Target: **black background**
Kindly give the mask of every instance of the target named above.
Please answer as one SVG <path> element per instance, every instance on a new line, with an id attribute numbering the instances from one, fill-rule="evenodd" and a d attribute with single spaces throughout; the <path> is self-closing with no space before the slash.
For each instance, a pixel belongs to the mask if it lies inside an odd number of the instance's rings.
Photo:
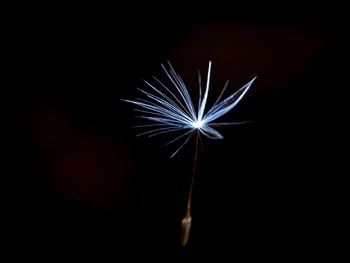
<path id="1" fill-rule="evenodd" d="M 13 121 L 9 168 L 4 170 L 5 231 L 6 243 L 17 255 L 42 255 L 47 252 L 51 258 L 75 254 L 81 257 L 104 256 L 117 260 L 124 256 L 183 260 L 204 258 L 208 256 L 253 259 L 281 259 L 298 258 L 306 253 L 311 257 L 332 254 L 329 236 L 333 229 L 326 227 L 332 216 L 334 190 L 329 178 L 337 176 L 337 168 L 329 157 L 336 135 L 336 101 L 344 76 L 339 72 L 342 55 L 339 45 L 344 26 L 340 7 L 295 5 L 272 6 L 247 4 L 233 5 L 216 3 L 195 5 L 177 2 L 166 2 L 158 5 L 140 4 L 104 6 L 17 6 L 6 21 L 9 36 L 8 89 L 13 100 L 8 111 Z M 170 60 L 189 86 L 191 94 L 196 94 L 196 70 L 206 71 L 209 58 L 213 61 L 211 94 L 218 94 L 226 79 L 231 80 L 230 91 L 236 90 L 257 74 L 257 79 L 250 91 L 237 108 L 222 119 L 229 120 L 254 120 L 249 124 L 221 129 L 225 139 L 221 141 L 202 140 L 193 204 L 193 227 L 188 247 L 180 248 L 180 223 L 184 213 L 194 151 L 193 140 L 174 159 L 168 159 L 173 148 L 162 147 L 171 137 L 166 135 L 156 139 L 135 136 L 137 131 L 131 127 L 139 121 L 133 118 L 132 105 L 121 102 L 121 98 L 135 98 L 138 94 L 135 88 L 143 86 L 141 78 L 149 79 L 153 75 L 163 77 L 159 64 Z"/>

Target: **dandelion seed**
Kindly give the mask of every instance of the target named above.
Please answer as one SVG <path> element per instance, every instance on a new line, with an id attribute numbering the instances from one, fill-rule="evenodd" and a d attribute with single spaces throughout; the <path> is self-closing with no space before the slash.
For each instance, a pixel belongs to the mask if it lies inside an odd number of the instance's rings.
<path id="1" fill-rule="evenodd" d="M 145 80 L 143 81 L 149 89 L 138 89 L 146 97 L 133 100 L 123 100 L 137 106 L 135 111 L 139 113 L 138 118 L 144 119 L 150 122 L 149 124 L 141 125 L 135 128 L 145 129 L 137 135 L 147 135 L 151 137 L 171 133 L 178 134 L 166 144 L 168 145 L 178 143 L 180 144 L 172 154 L 171 157 L 175 156 L 188 142 L 196 134 L 196 146 L 192 176 L 187 206 L 186 215 L 182 221 L 182 235 L 181 242 L 184 247 L 188 241 L 192 221 L 191 212 L 192 193 L 197 161 L 198 149 L 198 141 L 201 134 L 211 139 L 223 139 L 223 136 L 214 128 L 219 127 L 242 124 L 247 122 L 216 122 L 216 120 L 235 108 L 247 92 L 256 78 L 254 78 L 242 87 L 224 99 L 221 99 L 228 85 L 228 80 L 221 93 L 213 105 L 207 110 L 207 105 L 210 83 L 211 67 L 212 63 L 209 61 L 207 76 L 204 94 L 202 92 L 201 76 L 198 73 L 199 91 L 199 98 L 197 107 L 196 108 L 186 86 L 179 74 L 176 73 L 169 61 L 167 69 L 163 64 L 161 65 L 168 79 L 172 83 L 170 88 L 154 76 L 154 84 Z"/>

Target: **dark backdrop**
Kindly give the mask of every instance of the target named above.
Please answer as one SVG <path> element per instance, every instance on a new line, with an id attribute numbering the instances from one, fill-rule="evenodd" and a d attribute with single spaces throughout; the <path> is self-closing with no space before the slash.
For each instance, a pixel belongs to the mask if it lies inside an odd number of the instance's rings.
<path id="1" fill-rule="evenodd" d="M 329 156 L 336 118 L 332 113 L 343 78 L 339 71 L 342 58 L 339 45 L 344 26 L 341 8 L 295 4 L 279 6 L 219 3 L 191 5 L 178 2 L 165 2 L 158 5 L 139 4 L 102 6 L 17 6 L 6 21 L 10 59 L 7 65 L 10 81 L 6 84 L 14 99 L 8 111 L 13 123 L 10 130 L 12 134 L 9 169 L 3 169 L 6 244 L 14 251 L 13 255 L 41 255 L 48 252 L 51 258 L 73 254 L 83 257 L 106 256 L 118 261 L 122 256 L 171 259 L 204 258 L 208 256 L 255 259 L 279 259 L 298 258 L 306 252 L 309 257 L 331 255 L 328 236 L 332 230 L 326 226 L 332 210 L 333 185 L 327 182 L 338 173 Z M 179 244 L 180 222 L 184 214 L 194 152 L 193 140 L 175 158 L 168 159 L 174 148 L 162 146 L 172 137 L 168 135 L 153 139 L 135 136 L 137 131 L 131 127 L 139 122 L 133 117 L 132 105 L 121 102 L 121 98 L 133 98 L 139 95 L 135 88 L 144 86 L 141 79 L 149 79 L 154 75 L 164 78 L 160 65 L 168 59 L 188 84 L 191 94 L 197 95 L 196 74 L 198 68 L 205 74 L 209 60 L 213 60 L 211 95 L 217 95 L 226 80 L 230 80 L 229 92 L 237 89 L 257 75 L 257 79 L 245 99 L 223 120 L 254 120 L 250 124 L 220 129 L 226 139 L 220 141 L 202 140 L 193 205 L 193 227 L 188 247 L 182 249 Z"/>

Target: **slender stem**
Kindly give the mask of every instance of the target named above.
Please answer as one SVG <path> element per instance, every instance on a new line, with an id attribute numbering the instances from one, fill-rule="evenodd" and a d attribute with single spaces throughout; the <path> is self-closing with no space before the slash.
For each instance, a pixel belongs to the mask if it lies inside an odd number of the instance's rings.
<path id="1" fill-rule="evenodd" d="M 195 153 L 193 166 L 191 183 L 188 197 L 187 208 L 185 217 L 182 220 L 182 227 L 181 242 L 182 246 L 186 246 L 187 243 L 189 238 L 192 220 L 191 214 L 192 198 L 193 189 L 196 172 L 197 161 L 198 153 L 199 132 L 200 131 L 197 131 L 196 140 Z"/>
<path id="2" fill-rule="evenodd" d="M 192 199 L 193 189 L 196 173 L 197 162 L 198 156 L 198 149 L 199 137 L 199 133 L 198 131 L 196 137 L 195 152 L 193 166 L 192 173 L 192 177 L 189 192 L 187 204 L 187 209 L 186 216 L 190 216 L 191 215 Z"/>

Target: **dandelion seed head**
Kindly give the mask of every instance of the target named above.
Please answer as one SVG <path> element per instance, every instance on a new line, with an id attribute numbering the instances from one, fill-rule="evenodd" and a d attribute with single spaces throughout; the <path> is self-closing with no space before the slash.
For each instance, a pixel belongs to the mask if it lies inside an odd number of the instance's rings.
<path id="1" fill-rule="evenodd" d="M 219 96 L 212 106 L 208 107 L 207 103 L 210 86 L 211 66 L 211 61 L 209 61 L 208 69 L 204 92 L 202 92 L 201 75 L 198 76 L 199 90 L 199 100 L 197 105 L 195 105 L 184 82 L 179 74 L 177 73 L 168 61 L 168 68 L 161 64 L 168 80 L 167 85 L 154 76 L 152 82 L 144 80 L 146 85 L 146 89 L 139 89 L 145 97 L 133 100 L 123 100 L 136 105 L 135 111 L 139 113 L 138 117 L 151 123 L 135 127 L 146 130 L 139 133 L 138 136 L 143 135 L 147 135 L 150 137 L 167 134 L 178 134 L 166 144 L 181 143 L 177 150 L 170 156 L 172 157 L 178 153 L 187 143 L 196 132 L 205 136 L 211 139 L 221 139 L 224 137 L 215 129 L 218 127 L 241 124 L 246 122 L 216 122 L 216 120 L 235 108 L 250 88 L 256 77 L 239 89 L 224 99 L 221 99 L 227 87 L 228 83 L 227 81 Z"/>

